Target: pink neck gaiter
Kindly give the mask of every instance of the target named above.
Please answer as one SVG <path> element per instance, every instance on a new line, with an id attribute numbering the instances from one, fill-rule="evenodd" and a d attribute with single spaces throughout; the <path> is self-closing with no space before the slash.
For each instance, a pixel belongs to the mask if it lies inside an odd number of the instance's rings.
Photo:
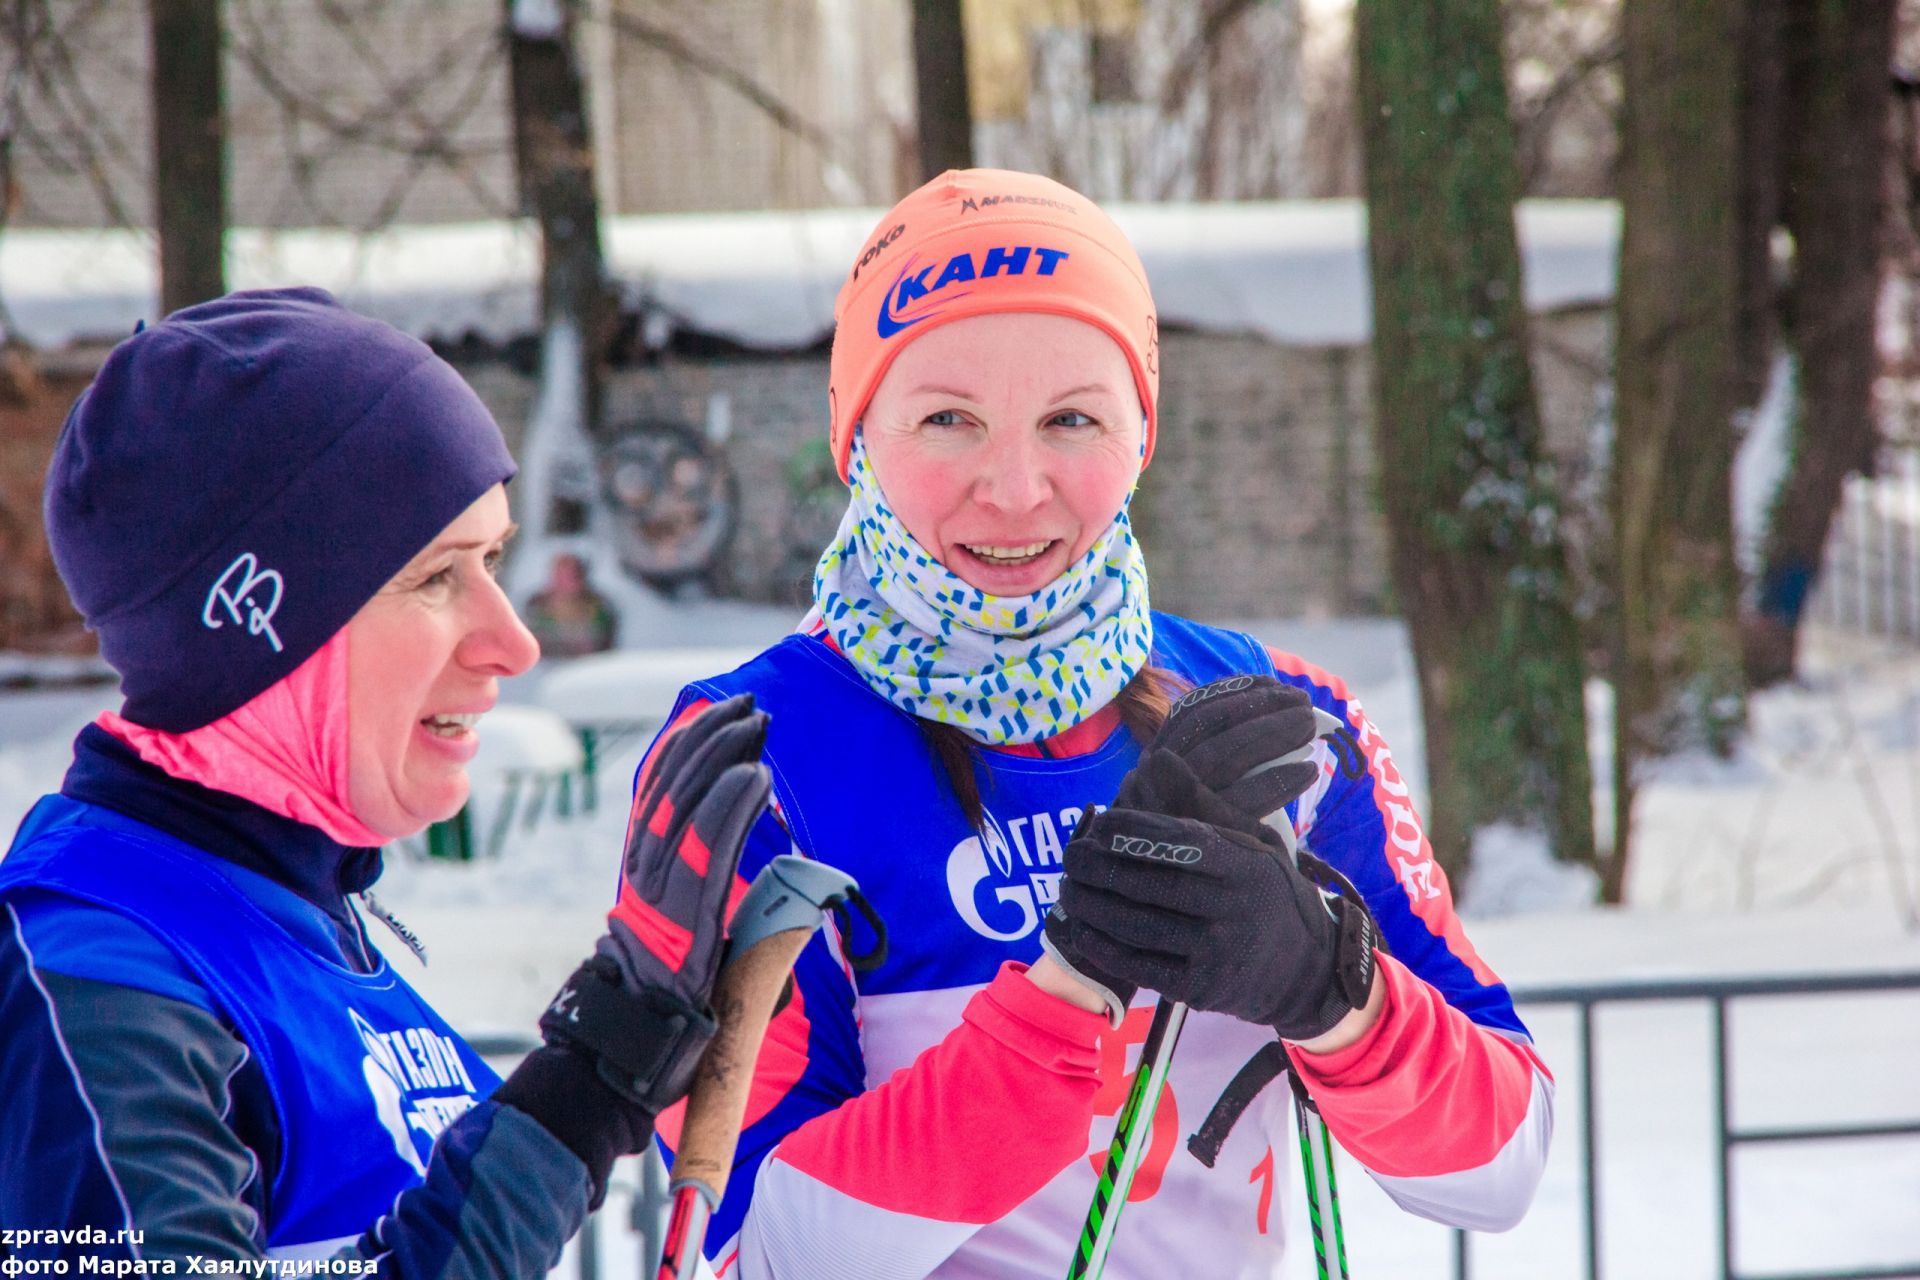
<path id="1" fill-rule="evenodd" d="M 135 750 L 142 759 L 175 777 L 246 799 L 274 813 L 317 828 L 342 845 L 374 848 L 387 842 L 353 815 L 349 799 L 349 771 L 347 630 L 343 627 L 318 651 L 286 677 L 219 721 L 179 735 L 135 725 L 114 712 L 102 713 L 96 724 Z"/>

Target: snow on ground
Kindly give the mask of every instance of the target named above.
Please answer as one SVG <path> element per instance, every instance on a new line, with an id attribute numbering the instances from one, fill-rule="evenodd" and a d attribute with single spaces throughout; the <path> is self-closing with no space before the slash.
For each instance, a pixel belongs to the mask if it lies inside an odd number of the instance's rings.
<path id="1" fill-rule="evenodd" d="M 1610 1007 L 1597 1014 L 1603 1274 L 1673 1280 L 1716 1275 L 1706 1005 L 1675 1003 Z M 1885 912 L 1803 907 L 1743 914 L 1647 911 L 1561 913 L 1472 922 L 1472 936 L 1487 961 L 1516 988 L 1625 978 L 1920 969 L 1920 943 Z M 1911 1064 L 1920 1058 L 1920 992 L 1896 996 L 1756 999 L 1736 1006 L 1731 1021 L 1734 1120 L 1742 1126 L 1920 1120 Z M 1884 1139 L 1862 1144 L 1812 1144 L 1740 1155 L 1735 1166 L 1740 1267 L 1765 1272 L 1920 1260 L 1920 1139 Z M 497 904 L 399 909 L 435 952 L 423 971 L 396 945 L 386 950 L 431 1000 L 463 1028 L 524 1032 L 600 927 L 600 905 L 529 907 Z M 1471 1275 L 1522 1280 L 1579 1275 L 1584 1246 L 1580 1223 L 1580 1084 L 1575 1017 L 1568 1007 L 1522 1008 L 1559 1083 L 1558 1132 L 1546 1178 L 1529 1218 L 1510 1234 L 1475 1239 Z M 1409 1280 L 1450 1275 L 1451 1233 L 1398 1211 L 1349 1161 L 1341 1167 L 1346 1236 L 1355 1275 Z M 639 1257 L 616 1200 L 601 1234 L 603 1274 L 635 1274 Z M 1303 1204 L 1294 1205 L 1289 1280 L 1312 1275 Z M 611 892 L 609 863 L 599 859 L 586 878 L 602 892 Z M 639 1170 L 627 1161 L 622 1183 L 637 1183 Z M 1299 1175 L 1287 1181 L 1298 1201 Z"/>
<path id="2" fill-rule="evenodd" d="M 1920 971 L 1920 933 L 1909 929 L 1920 889 L 1920 654 L 1823 631 L 1811 635 L 1805 683 L 1755 698 L 1753 739 L 1735 762 L 1670 761 L 1644 784 L 1630 909 L 1517 913 L 1496 893 L 1468 918 L 1483 956 L 1515 989 L 1576 982 L 1713 975 Z M 639 731 L 607 748 L 596 810 L 559 821 L 550 802 L 531 827 L 513 826 L 499 856 L 470 865 L 430 864 L 404 848 L 391 856 L 380 898 L 424 938 L 433 959 L 424 970 L 396 944 L 386 949 L 410 980 L 469 1034 L 529 1034 L 543 1002 L 592 943 L 613 888 L 628 782 L 648 735 Z M 1603 1274 L 1681 1279 L 1716 1274 L 1707 1006 L 1672 1002 L 1603 1007 L 1596 1016 Z M 1920 1059 L 1920 994 L 1750 999 L 1731 1013 L 1734 1122 L 1746 1126 L 1920 1120 L 1912 1064 Z M 1735 1157 L 1737 1265 L 1750 1271 L 1809 1271 L 1920 1260 L 1920 1138 L 1750 1149 Z M 664 647 L 534 672 L 505 692 L 523 710 L 655 720 L 704 651 L 717 671 L 792 627 L 787 612 L 700 603 L 660 611 L 645 620 L 643 642 Z M 1570 1008 L 1522 1007 L 1560 1086 L 1556 1144 L 1534 1211 L 1514 1232 L 1473 1242 L 1473 1277 L 1575 1276 L 1582 1272 L 1580 1060 Z M 1360 695 L 1416 789 L 1424 776 L 1414 679 L 1402 628 L 1389 621 L 1246 623 L 1268 640 L 1340 673 Z M 11 826 L 39 793 L 57 785 L 73 730 L 114 700 L 109 688 L 0 694 L 0 828 Z M 1342 1187 L 1350 1261 L 1363 1278 L 1449 1276 L 1450 1234 L 1398 1211 L 1348 1162 Z M 640 1262 L 618 1195 L 600 1227 L 603 1274 L 636 1274 Z M 504 794 L 500 777 L 476 777 L 476 806 L 484 829 Z M 1289 1278 L 1312 1274 L 1299 1205 Z M 1485 853 L 1536 876 L 1524 840 Z M 550 725 L 526 729 L 536 747 Z"/>

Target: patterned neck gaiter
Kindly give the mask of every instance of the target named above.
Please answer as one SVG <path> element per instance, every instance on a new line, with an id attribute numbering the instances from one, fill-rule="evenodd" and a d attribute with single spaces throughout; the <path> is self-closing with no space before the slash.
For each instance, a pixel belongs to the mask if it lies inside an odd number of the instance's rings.
<path id="1" fill-rule="evenodd" d="M 818 618 L 871 688 L 908 714 L 959 727 L 980 741 L 994 745 L 1035 742 L 1073 728 L 1107 705 L 1148 661 L 1152 640 L 1146 571 L 1124 505 L 1102 537 L 1062 575 L 1033 596 L 1003 597 L 985 594 L 951 572 L 914 540 L 887 503 L 855 433 L 848 467 L 852 498 L 835 538 L 819 561 L 814 578 L 814 608 L 803 628 Z"/>

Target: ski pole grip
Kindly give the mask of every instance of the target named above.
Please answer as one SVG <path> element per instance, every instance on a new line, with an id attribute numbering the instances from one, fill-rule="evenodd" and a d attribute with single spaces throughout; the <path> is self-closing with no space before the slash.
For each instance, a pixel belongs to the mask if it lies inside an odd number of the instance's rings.
<path id="1" fill-rule="evenodd" d="M 1312 758 L 1318 740 L 1330 737 L 1346 728 L 1339 719 L 1321 708 L 1314 707 L 1315 737 L 1300 748 L 1248 770 L 1243 779 L 1281 766 L 1304 762 Z M 1298 862 L 1298 839 L 1291 822 L 1283 809 L 1263 817 L 1262 822 L 1276 833 L 1291 860 Z"/>
<path id="2" fill-rule="evenodd" d="M 720 1028 L 701 1059 L 689 1098 L 671 1182 L 674 1189 L 684 1185 L 695 1186 L 712 1206 L 722 1198 L 732 1166 L 757 1059 L 776 1002 L 818 919 L 806 925 L 765 936 L 731 959 L 718 977 L 712 1001 Z"/>
<path id="3" fill-rule="evenodd" d="M 794 965 L 825 912 L 859 890 L 852 878 L 830 865 L 785 854 L 772 860 L 757 876 L 735 911 L 729 935 L 730 950 L 715 983 L 712 1004 L 719 1029 L 701 1057 L 690 1093 L 670 1187 L 695 1186 L 711 1207 L 719 1205 L 730 1173 L 758 1054 L 773 1012 Z"/>

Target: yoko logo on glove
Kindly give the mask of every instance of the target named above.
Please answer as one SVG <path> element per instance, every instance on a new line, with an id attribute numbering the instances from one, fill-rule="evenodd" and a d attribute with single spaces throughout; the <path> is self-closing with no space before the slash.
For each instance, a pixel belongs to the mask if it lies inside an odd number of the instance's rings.
<path id="1" fill-rule="evenodd" d="M 1132 856 L 1186 865 L 1198 862 L 1201 857 L 1201 850 L 1196 846 L 1175 844 L 1119 834 L 1114 834 L 1111 838 L 1112 851 Z"/>
<path id="2" fill-rule="evenodd" d="M 1241 691 L 1253 684 L 1256 678 L 1252 676 L 1236 676 L 1211 683 L 1193 690 L 1174 703 L 1169 714 L 1183 710 L 1220 696 Z"/>

